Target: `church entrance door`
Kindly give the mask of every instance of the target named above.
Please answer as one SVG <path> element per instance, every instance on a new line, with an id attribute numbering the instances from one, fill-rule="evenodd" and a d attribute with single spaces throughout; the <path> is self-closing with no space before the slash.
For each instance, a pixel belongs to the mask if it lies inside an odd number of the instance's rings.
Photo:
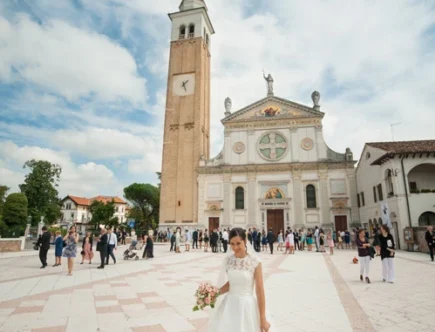
<path id="1" fill-rule="evenodd" d="M 337 216 L 335 216 L 335 230 L 338 231 L 343 231 L 347 230 L 347 216 L 339 215 Z"/>
<path id="2" fill-rule="evenodd" d="M 267 210 L 267 226 L 266 233 L 268 232 L 269 228 L 272 228 L 273 234 L 274 234 L 276 238 L 280 230 L 284 230 L 284 210 L 280 209 L 275 209 L 277 210 Z"/>
<path id="3" fill-rule="evenodd" d="M 215 229 L 219 228 L 219 217 L 209 217 L 209 234 L 211 234 L 211 232 Z"/>

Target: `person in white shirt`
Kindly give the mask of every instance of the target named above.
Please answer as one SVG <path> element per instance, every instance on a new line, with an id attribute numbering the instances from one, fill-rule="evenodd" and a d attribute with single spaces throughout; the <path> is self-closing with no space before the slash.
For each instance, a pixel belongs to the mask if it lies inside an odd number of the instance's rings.
<path id="1" fill-rule="evenodd" d="M 191 234 L 190 234 L 189 230 L 186 229 L 185 234 L 185 251 L 190 251 Z"/>
<path id="2" fill-rule="evenodd" d="M 292 230 L 290 230 L 288 235 L 287 237 L 289 245 L 289 254 L 295 254 L 294 246 L 295 246 L 294 238 L 294 234 Z"/>
<path id="3" fill-rule="evenodd" d="M 226 229 L 225 228 L 222 234 L 222 240 L 224 253 L 228 252 L 227 251 L 229 238 L 229 235 Z"/>
<path id="4" fill-rule="evenodd" d="M 108 240 L 108 245 L 107 247 L 108 253 L 106 257 L 106 265 L 109 265 L 109 256 L 112 257 L 114 264 L 116 264 L 116 258 L 113 252 L 114 248 L 116 251 L 117 247 L 117 237 L 115 233 L 114 235 L 112 229 L 109 229 L 108 232 L 107 236 Z"/>

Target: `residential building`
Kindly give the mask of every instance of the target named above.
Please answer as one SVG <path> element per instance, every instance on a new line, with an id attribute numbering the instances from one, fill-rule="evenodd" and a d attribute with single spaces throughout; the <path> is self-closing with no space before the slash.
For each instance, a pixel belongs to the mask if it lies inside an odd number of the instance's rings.
<path id="1" fill-rule="evenodd" d="M 394 237 L 398 239 L 402 249 L 406 247 L 404 236 L 404 229 L 410 226 L 421 233 L 426 225 L 435 225 L 435 140 L 423 140 L 419 141 L 383 142 L 366 143 L 363 150 L 356 170 L 357 186 L 357 198 L 361 223 L 372 232 L 374 227 L 379 227 L 386 218 L 392 223 Z M 387 211 L 387 215 L 382 214 Z"/>
<path id="2" fill-rule="evenodd" d="M 114 217 L 118 218 L 119 223 L 124 223 L 128 220 L 126 219 L 128 205 L 125 201 L 118 197 L 114 196 L 102 196 L 102 195 L 90 198 L 80 197 L 68 195 L 62 200 L 61 218 L 60 223 L 63 225 L 69 225 L 73 223 L 77 224 L 78 231 L 85 231 L 88 222 L 91 220 L 92 216 L 90 212 L 90 206 L 93 201 L 99 201 L 105 203 L 109 202 L 113 200 L 115 204 L 115 210 Z"/>

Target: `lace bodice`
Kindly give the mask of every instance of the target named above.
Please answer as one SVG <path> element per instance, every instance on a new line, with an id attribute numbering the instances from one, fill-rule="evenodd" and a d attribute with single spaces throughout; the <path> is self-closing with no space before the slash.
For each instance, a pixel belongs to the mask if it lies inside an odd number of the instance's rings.
<path id="1" fill-rule="evenodd" d="M 260 258 L 255 256 L 247 255 L 246 257 L 242 258 L 238 258 L 233 255 L 232 255 L 227 258 L 226 267 L 228 273 L 230 271 L 228 270 L 233 270 L 246 271 L 251 273 L 255 273 L 254 272 L 257 266 L 260 262 Z"/>
<path id="2" fill-rule="evenodd" d="M 226 264 L 226 268 L 228 276 L 228 280 L 230 284 L 230 289 L 229 294 L 236 295 L 252 295 L 253 291 L 254 283 L 254 273 L 256 268 L 261 261 L 259 257 L 248 255 L 243 258 L 237 258 L 234 256 L 228 256 Z"/>

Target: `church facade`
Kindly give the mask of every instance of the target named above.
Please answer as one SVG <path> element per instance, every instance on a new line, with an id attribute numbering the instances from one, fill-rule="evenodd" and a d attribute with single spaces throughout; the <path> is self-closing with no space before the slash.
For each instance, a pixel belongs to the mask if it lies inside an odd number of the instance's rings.
<path id="1" fill-rule="evenodd" d="M 267 86 L 266 97 L 232 113 L 231 98 L 226 99 L 222 122 L 224 129 L 224 148 L 214 159 L 209 157 L 210 87 L 210 35 L 214 32 L 208 14 L 205 2 L 201 0 L 183 0 L 178 13 L 170 14 L 173 23 L 164 138 L 160 222 L 160 228 L 177 226 L 206 229 L 234 227 L 272 229 L 276 232 L 288 228 L 313 228 L 317 226 L 327 229 L 343 230 L 360 225 L 356 200 L 355 162 L 350 148 L 340 154 L 328 148 L 323 136 L 322 121 L 324 115 L 319 106 L 320 94 L 316 91 L 312 93 L 313 106 L 307 106 L 274 96 L 272 75 L 264 76 Z M 186 39 L 186 33 L 191 32 L 195 33 Z M 194 87 L 185 87 L 193 81 Z M 176 49 L 184 50 L 180 55 Z M 198 62 L 190 65 L 194 58 Z M 199 29 L 199 36 L 194 35 Z"/>

